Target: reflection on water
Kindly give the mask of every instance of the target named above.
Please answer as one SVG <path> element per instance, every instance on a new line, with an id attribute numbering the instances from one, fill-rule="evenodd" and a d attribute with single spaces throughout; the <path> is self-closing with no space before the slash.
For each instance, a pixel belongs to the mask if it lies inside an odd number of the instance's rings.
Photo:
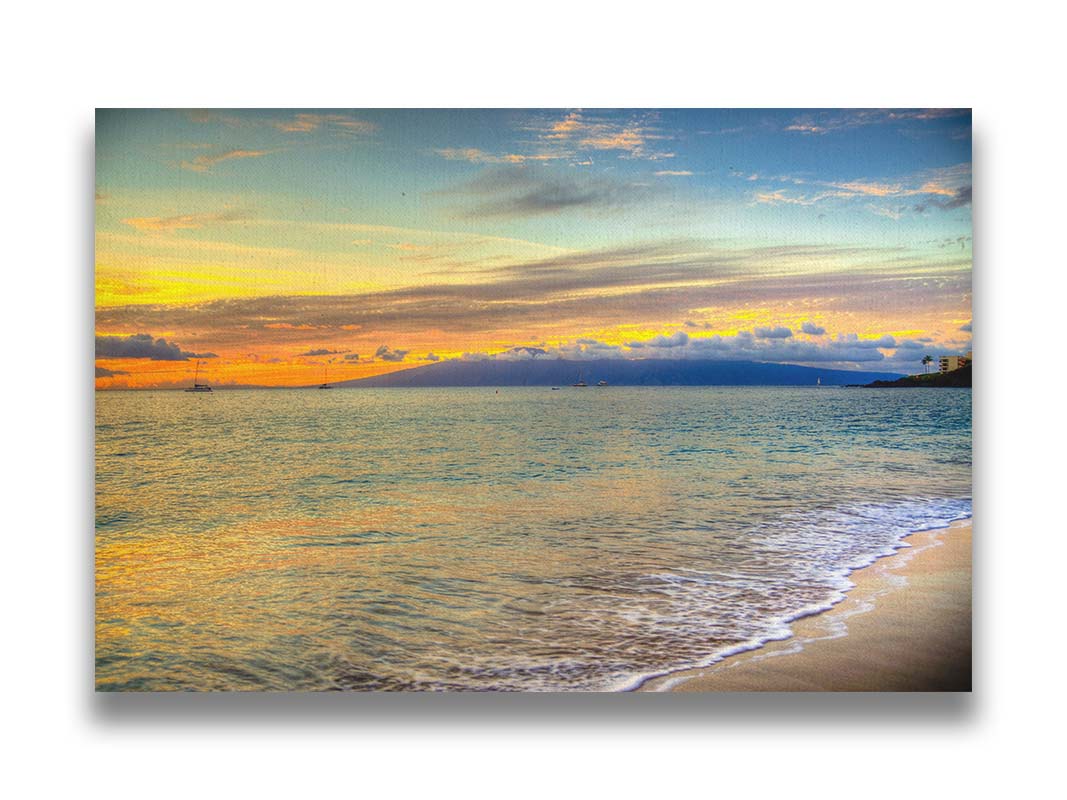
<path id="1" fill-rule="evenodd" d="M 277 391 L 102 393 L 97 394 L 97 686 L 104 689 L 600 689 L 629 686 L 647 675 L 708 660 L 737 646 L 784 635 L 786 619 L 839 598 L 847 571 L 893 549 L 903 534 L 970 513 L 971 391 L 760 388 L 611 388 L 582 390 L 504 389 Z"/>

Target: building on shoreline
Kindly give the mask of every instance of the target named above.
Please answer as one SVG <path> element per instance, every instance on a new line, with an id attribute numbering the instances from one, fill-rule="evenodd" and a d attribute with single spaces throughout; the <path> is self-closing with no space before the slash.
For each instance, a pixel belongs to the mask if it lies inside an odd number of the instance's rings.
<path id="1" fill-rule="evenodd" d="M 941 356 L 939 359 L 939 373 L 945 373 L 950 372 L 969 365 L 973 362 L 973 351 L 968 351 L 965 356 Z"/>

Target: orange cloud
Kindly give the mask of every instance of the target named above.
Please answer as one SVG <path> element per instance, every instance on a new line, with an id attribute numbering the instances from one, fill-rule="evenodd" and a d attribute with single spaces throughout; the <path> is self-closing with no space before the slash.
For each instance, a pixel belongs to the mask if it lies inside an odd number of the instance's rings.
<path id="1" fill-rule="evenodd" d="M 952 197 L 958 194 L 958 189 L 947 186 L 942 183 L 935 181 L 931 181 L 926 183 L 918 190 L 917 194 L 932 194 Z"/>
<path id="2" fill-rule="evenodd" d="M 324 126 L 332 127 L 356 134 L 372 134 L 379 128 L 376 124 L 366 121 L 338 114 L 322 114 L 300 113 L 291 119 L 273 123 L 274 127 L 281 131 L 288 133 L 310 133 Z"/>
<path id="3" fill-rule="evenodd" d="M 964 163 L 952 167 L 930 170 L 900 179 L 892 183 L 860 179 L 847 181 L 808 181 L 808 184 L 828 188 L 817 193 L 808 195 L 788 194 L 782 188 L 758 193 L 753 196 L 756 203 L 777 204 L 812 205 L 821 201 L 837 199 L 844 200 L 867 198 L 884 200 L 934 196 L 948 198 L 941 201 L 930 199 L 914 209 L 920 211 L 927 207 L 956 207 L 970 202 L 970 163 Z M 895 220 L 901 218 L 907 209 L 903 204 L 891 207 L 869 204 L 865 207 L 872 213 Z M 794 184 L 804 184 L 805 180 L 784 176 L 769 178 L 753 175 L 747 179 L 783 181 Z M 735 172 L 736 177 L 744 176 Z"/>
<path id="4" fill-rule="evenodd" d="M 590 165 L 591 159 L 573 160 L 582 157 L 582 151 L 621 151 L 623 158 L 646 158 L 653 160 L 674 157 L 672 152 L 651 152 L 646 148 L 651 140 L 667 138 L 645 122 L 632 120 L 625 124 L 609 121 L 603 118 L 585 118 L 581 112 L 569 112 L 562 120 L 533 126 L 538 133 L 540 141 L 536 152 L 495 154 L 476 148 L 441 148 L 433 151 L 448 160 L 459 160 L 480 164 L 515 164 L 570 159 L 573 164 Z"/>
<path id="5" fill-rule="evenodd" d="M 449 160 L 459 160 L 481 164 L 500 164 L 504 163 L 519 164 L 529 161 L 546 161 L 561 158 L 561 155 L 545 153 L 531 154 L 527 155 L 511 153 L 499 155 L 486 152 L 476 148 L 443 148 L 434 150 L 439 155 Z"/>
<path id="6" fill-rule="evenodd" d="M 460 160 L 472 163 L 499 163 L 504 159 L 476 148 L 443 148 L 435 150 L 436 153 L 448 160 Z"/>
<path id="7" fill-rule="evenodd" d="M 787 196 L 783 190 L 776 190 L 771 192 L 757 192 L 754 199 L 757 203 L 774 205 L 778 204 L 811 205 L 824 198 L 825 194 L 811 197 L 805 196 Z"/>
<path id="8" fill-rule="evenodd" d="M 849 193 L 883 197 L 915 193 L 911 191 L 905 190 L 899 185 L 859 181 L 848 181 L 850 182 L 830 183 L 829 185 Z"/>
<path id="9" fill-rule="evenodd" d="M 198 229 L 210 224 L 226 223 L 248 219 L 247 213 L 238 211 L 229 212 L 179 215 L 166 217 L 139 217 L 122 219 L 121 222 L 142 231 L 153 232 L 167 232 L 186 229 Z"/>
<path id="10" fill-rule="evenodd" d="M 576 112 L 571 112 L 564 119 L 553 124 L 550 129 L 550 133 L 545 137 L 552 139 L 560 139 L 569 137 L 573 133 L 582 127 L 581 115 Z"/>
<path id="11" fill-rule="evenodd" d="M 602 150 L 622 150 L 634 153 L 639 152 L 643 147 L 645 143 L 644 135 L 638 129 L 630 128 L 619 131 L 591 135 L 582 139 L 580 143 L 584 146 Z"/>
<path id="12" fill-rule="evenodd" d="M 647 148 L 650 140 L 667 138 L 645 121 L 632 120 L 625 124 L 609 121 L 603 118 L 587 118 L 580 112 L 569 112 L 565 118 L 549 125 L 542 135 L 543 141 L 557 147 L 570 145 L 580 150 L 622 151 L 627 158 L 647 158 L 652 160 L 672 157 L 674 153 L 650 152 Z"/>
<path id="13" fill-rule="evenodd" d="M 229 160 L 260 157 L 277 151 L 270 150 L 258 150 L 235 149 L 212 155 L 202 155 L 188 161 L 181 161 L 180 166 L 184 169 L 204 173 L 209 171 L 217 164 Z"/>

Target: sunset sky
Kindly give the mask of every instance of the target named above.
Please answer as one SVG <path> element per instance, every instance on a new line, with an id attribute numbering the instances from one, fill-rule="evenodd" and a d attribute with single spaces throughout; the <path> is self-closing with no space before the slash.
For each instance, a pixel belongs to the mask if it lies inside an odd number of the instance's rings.
<path id="1" fill-rule="evenodd" d="M 551 358 L 728 358 L 920 373 L 922 356 L 965 352 L 971 341 L 971 112 L 909 109 L 824 111 L 461 110 L 98 111 L 96 135 L 96 369 L 98 389 L 189 385 L 197 359 L 211 385 L 304 385 L 351 379 L 453 358 L 528 358 L 535 347 Z"/>

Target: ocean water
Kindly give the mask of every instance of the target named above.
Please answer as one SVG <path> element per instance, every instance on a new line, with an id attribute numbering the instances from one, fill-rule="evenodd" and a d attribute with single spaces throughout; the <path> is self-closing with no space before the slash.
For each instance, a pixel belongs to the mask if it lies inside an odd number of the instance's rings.
<path id="1" fill-rule="evenodd" d="M 568 387 L 556 392 L 547 388 L 221 391 L 206 396 L 176 392 L 102 392 L 96 394 L 96 682 L 101 690 L 603 690 L 633 689 L 649 677 L 705 663 L 789 634 L 789 621 L 835 603 L 849 587 L 848 573 L 901 546 L 910 531 L 942 526 L 971 514 L 971 390 L 695 387 L 680 388 Z"/>

